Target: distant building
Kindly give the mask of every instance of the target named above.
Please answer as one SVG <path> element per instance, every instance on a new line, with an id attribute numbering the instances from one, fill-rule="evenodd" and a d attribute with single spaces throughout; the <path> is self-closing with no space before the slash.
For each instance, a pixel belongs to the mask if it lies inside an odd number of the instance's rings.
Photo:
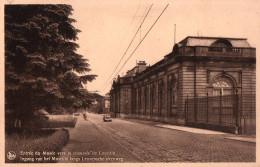
<path id="1" fill-rule="evenodd" d="M 133 80 L 135 75 L 136 77 L 136 74 L 140 73 L 146 69 L 147 69 L 147 67 L 145 61 L 139 61 L 137 64 L 137 66 L 127 72 L 125 76 L 123 77 L 118 76 L 116 80 L 114 80 L 112 89 L 110 92 L 110 110 L 111 114 L 109 114 L 113 117 L 120 117 L 120 113 L 122 118 L 123 116 L 124 118 L 124 114 L 132 113 L 130 112 L 134 109 L 133 106 L 132 101 L 134 97 L 132 96 L 133 88 Z"/>
<path id="2" fill-rule="evenodd" d="M 167 55 L 160 61 L 149 67 L 148 67 L 144 61 L 140 62 L 124 76 L 118 76 L 114 81 L 110 93 L 111 115 L 124 118 L 123 117 L 153 120 L 172 124 L 176 124 L 200 127 L 227 131 L 242 134 L 255 134 L 255 117 L 256 113 L 255 108 L 256 78 L 256 49 L 250 46 L 246 38 L 227 38 L 205 37 L 194 37 L 188 36 L 177 44 L 174 45 L 172 52 Z"/>

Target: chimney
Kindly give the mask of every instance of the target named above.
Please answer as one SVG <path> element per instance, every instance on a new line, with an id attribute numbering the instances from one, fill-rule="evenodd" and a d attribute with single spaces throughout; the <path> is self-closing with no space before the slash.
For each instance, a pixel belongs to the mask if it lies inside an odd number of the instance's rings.
<path id="1" fill-rule="evenodd" d="M 139 66 L 146 66 L 146 62 L 144 61 L 140 61 L 136 64 Z"/>
<path id="2" fill-rule="evenodd" d="M 146 63 L 145 61 L 139 61 L 137 64 L 137 68 L 136 73 L 140 73 L 141 72 L 147 68 Z"/>

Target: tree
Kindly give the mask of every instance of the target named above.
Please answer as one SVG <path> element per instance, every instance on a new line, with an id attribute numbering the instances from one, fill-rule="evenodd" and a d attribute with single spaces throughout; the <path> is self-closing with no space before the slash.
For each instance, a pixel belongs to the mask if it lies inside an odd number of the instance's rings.
<path id="1" fill-rule="evenodd" d="M 5 94 L 6 116 L 21 120 L 23 122 L 31 119 L 36 111 L 43 108 L 50 112 L 54 112 L 55 108 L 60 107 L 67 109 L 71 107 L 84 107 L 88 101 L 86 98 L 81 98 L 87 96 L 86 91 L 83 91 L 82 83 L 90 82 L 95 79 L 96 75 L 87 75 L 86 73 L 90 72 L 89 65 L 82 55 L 77 54 L 76 51 L 79 46 L 75 41 L 77 40 L 77 35 L 80 31 L 71 24 L 77 21 L 69 17 L 74 9 L 69 5 L 6 5 L 5 8 Z"/>
<path id="2" fill-rule="evenodd" d="M 96 113 L 100 114 L 104 112 L 103 109 L 104 96 L 99 95 L 101 94 L 96 93 L 92 93 L 90 97 L 91 97 L 92 101 L 92 104 L 89 109 L 90 111 Z"/>

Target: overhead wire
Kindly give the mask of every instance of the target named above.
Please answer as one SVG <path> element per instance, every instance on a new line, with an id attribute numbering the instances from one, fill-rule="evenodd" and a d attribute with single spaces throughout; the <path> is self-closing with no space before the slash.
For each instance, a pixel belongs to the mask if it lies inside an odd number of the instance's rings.
<path id="1" fill-rule="evenodd" d="M 121 40 L 119 47 L 117 49 L 118 52 L 119 48 L 121 48 L 122 44 L 123 43 L 126 36 L 129 30 L 129 28 L 132 24 L 136 16 L 138 11 L 139 11 L 140 5 L 140 3 L 130 23 L 129 24 L 127 29 L 122 39 Z M 105 84 L 104 83 L 104 85 L 105 85 Z"/>
<path id="2" fill-rule="evenodd" d="M 169 4 L 164 8 L 164 10 L 163 11 L 156 20 L 145 35 L 139 43 L 135 49 L 128 58 L 118 72 L 117 72 L 115 76 L 119 73 L 124 66 L 132 56 L 135 52 L 146 37 L 149 33 L 153 27 L 159 19 L 164 12 L 168 6 Z"/>
<path id="3" fill-rule="evenodd" d="M 150 7 L 143 20 L 136 32 L 130 43 L 127 48 L 123 55 L 122 54 L 121 58 L 119 62 L 112 73 L 109 77 L 107 81 L 105 83 L 106 85 L 109 80 L 110 80 L 111 76 L 113 76 L 114 73 L 123 59 L 131 45 L 132 45 L 133 42 L 141 27 L 150 11 L 153 5 L 153 3 Z"/>
<path id="4" fill-rule="evenodd" d="M 154 26 L 160 18 L 165 11 L 169 5 L 168 3 L 166 6 L 158 17 L 150 28 L 144 36 L 137 46 L 127 59 L 124 63 L 120 69 L 115 75 L 114 77 L 119 73 L 128 61 L 133 55 L 138 48 L 144 40 Z M 107 85 L 106 86 L 103 90 L 105 90 L 109 84 Z"/>

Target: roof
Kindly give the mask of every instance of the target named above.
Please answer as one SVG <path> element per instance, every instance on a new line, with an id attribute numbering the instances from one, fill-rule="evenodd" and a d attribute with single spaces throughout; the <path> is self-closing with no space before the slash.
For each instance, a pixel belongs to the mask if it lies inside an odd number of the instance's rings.
<path id="1" fill-rule="evenodd" d="M 134 67 L 134 68 L 128 71 L 125 76 L 122 77 L 130 77 L 135 75 L 135 68 L 137 67 Z"/>
<path id="2" fill-rule="evenodd" d="M 136 65 L 138 66 L 133 67 L 131 70 L 127 71 L 126 75 L 122 77 L 132 77 L 136 75 L 136 73 L 139 73 L 143 71 L 149 67 L 145 65 L 147 64 L 143 61 L 138 61 L 140 62 Z"/>
<path id="3" fill-rule="evenodd" d="M 231 43 L 233 47 L 251 47 L 247 41 L 247 39 L 245 38 L 234 38 L 216 37 L 199 37 L 189 36 L 187 37 L 178 43 L 184 46 L 210 46 L 215 42 L 218 40 L 222 39 L 227 40 Z"/>

